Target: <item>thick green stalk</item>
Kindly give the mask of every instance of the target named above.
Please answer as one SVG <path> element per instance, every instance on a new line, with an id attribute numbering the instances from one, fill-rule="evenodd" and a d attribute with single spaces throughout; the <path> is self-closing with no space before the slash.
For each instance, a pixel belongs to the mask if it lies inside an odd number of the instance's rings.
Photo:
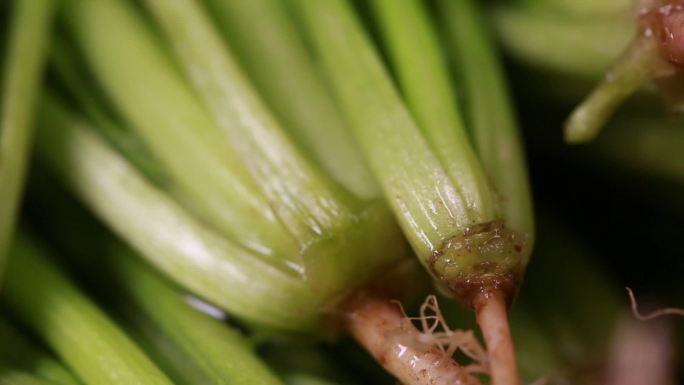
<path id="1" fill-rule="evenodd" d="M 100 230 L 97 226 L 85 221 L 79 226 L 66 230 L 54 229 L 57 237 L 68 244 L 69 254 L 95 280 L 117 289 L 117 295 L 110 299 L 115 308 L 120 310 L 138 335 L 144 334 L 143 340 L 163 339 L 167 345 L 163 354 L 167 359 L 174 354 L 186 358 L 187 362 L 177 362 L 177 364 L 192 367 L 200 372 L 201 383 L 195 377 L 191 383 L 198 385 L 204 384 L 225 385 L 247 385 L 251 384 L 278 385 L 282 384 L 269 369 L 257 356 L 245 339 L 223 322 L 218 320 L 191 307 L 188 302 L 189 296 L 140 261 L 138 256 L 123 245 L 92 229 Z M 84 248 L 78 238 L 85 234 L 91 234 L 100 241 L 97 247 Z M 92 255 L 98 255 L 102 259 L 97 266 L 91 261 Z M 176 369 L 186 373 L 185 369 Z"/>
<path id="2" fill-rule="evenodd" d="M 53 13 L 55 6 L 55 0 L 36 0 L 32 1 L 15 1 L 10 31 L 10 40 L 5 63 L 3 67 L 0 113 L 0 281 L 3 274 L 5 256 L 14 231 L 14 224 L 20 202 L 23 183 L 29 157 L 33 134 L 32 121 L 42 70 L 44 65 Z"/>
<path id="3" fill-rule="evenodd" d="M 603 19 L 572 19 L 556 13 L 503 4 L 496 6 L 492 17 L 498 38 L 509 53 L 518 59 L 537 68 L 572 76 L 599 79 L 629 43 L 633 28 L 633 19 L 628 17 L 623 18 L 611 17 Z"/>
<path id="4" fill-rule="evenodd" d="M 377 197 L 379 189 L 366 166 L 353 138 L 347 129 L 346 122 L 321 78 L 320 73 L 282 1 L 278 0 L 210 0 L 208 2 L 241 66 L 250 77 L 264 99 L 295 141 L 333 178 L 351 192 L 363 198 Z"/>
<path id="5" fill-rule="evenodd" d="M 306 283 L 297 275 L 285 272 L 267 263 L 228 241 L 193 218 L 166 194 L 152 185 L 90 129 L 86 123 L 53 102 L 47 102 L 41 114 L 41 130 L 38 142 L 39 153 L 77 195 L 120 236 L 128 242 L 150 262 L 182 285 L 236 315 L 253 322 L 275 328 L 296 331 L 311 331 L 317 322 L 317 304 Z"/>
<path id="6" fill-rule="evenodd" d="M 532 249 L 534 233 L 532 202 L 524 151 L 509 95 L 503 70 L 484 20 L 474 0 L 460 0 L 456 1 L 440 0 L 440 13 L 448 30 L 447 33 L 452 46 L 455 66 L 463 85 L 468 124 L 474 140 L 474 144 L 485 171 L 495 187 L 498 197 L 504 222 L 507 227 L 521 234 L 525 239 L 521 255 L 523 266 L 527 264 Z"/>
<path id="7" fill-rule="evenodd" d="M 4 298 L 18 315 L 30 326 L 85 383 L 95 385 L 171 385 L 170 381 L 148 358 L 100 309 L 81 293 L 26 235 L 21 234 L 16 237 L 10 254 Z"/>
<path id="8" fill-rule="evenodd" d="M 383 32 L 393 64 L 396 69 L 407 103 L 424 135 L 449 176 L 469 207 L 481 207 L 485 217 L 498 218 L 497 205 L 491 204 L 496 198 L 493 191 L 476 155 L 471 146 L 455 97 L 455 93 L 437 37 L 429 19 L 424 5 L 419 0 L 406 0 L 398 2 L 391 0 L 373 0 L 373 4 Z"/>
<path id="9" fill-rule="evenodd" d="M 170 172 L 189 206 L 203 219 L 235 242 L 281 267 L 296 270 L 301 269 L 297 256 L 298 247 L 252 178 L 239 156 L 213 121 L 207 110 L 181 75 L 158 39 L 134 7 L 126 1 L 104 0 L 69 0 L 64 2 L 68 23 L 91 70 L 119 111 Z"/>
<path id="10" fill-rule="evenodd" d="M 297 241 L 304 264 L 304 276 L 311 285 L 313 292 L 323 298 L 336 295 L 376 275 L 379 268 L 404 257 L 403 244 L 389 212 L 379 200 L 363 203 L 343 190 L 298 152 L 244 75 L 203 9 L 194 0 L 147 0 L 146 3 L 166 34 L 182 66 L 237 152 L 245 163 L 282 223 L 294 236 Z"/>
<path id="11" fill-rule="evenodd" d="M 18 328 L 11 324 L 9 320 L 0 315 L 0 364 L 23 370 L 29 371 L 36 376 L 48 381 L 63 385 L 80 385 L 79 381 L 60 363 L 53 357 L 32 344 Z"/>
<path id="12" fill-rule="evenodd" d="M 348 4 L 342 1 L 330 0 L 312 2 L 303 0 L 294 2 L 308 29 L 308 34 L 319 53 L 338 100 L 351 123 L 356 137 L 376 178 L 381 182 L 385 195 L 398 217 L 405 232 L 423 262 L 427 264 L 431 254 L 440 247 L 443 240 L 472 224 L 492 218 L 486 218 L 479 212 L 480 208 L 470 208 L 455 187 L 408 112 L 384 67 Z"/>
<path id="13" fill-rule="evenodd" d="M 302 247 L 320 236 L 329 236 L 352 219 L 348 207 L 354 201 L 345 201 L 344 195 L 335 193 L 333 185 L 299 154 L 246 79 L 209 19 L 198 3 L 192 0 L 147 0 L 146 3 L 165 33 L 186 73 L 212 113 L 217 124 L 222 128 L 283 223 L 294 235 Z"/>
<path id="14" fill-rule="evenodd" d="M 0 365 L 0 385 L 63 385 L 57 382 L 48 381 L 34 375 L 28 372 L 12 369 L 6 368 Z"/>
<path id="15" fill-rule="evenodd" d="M 133 132 L 117 122 L 120 120 L 112 110 L 106 107 L 106 98 L 94 85 L 95 80 L 90 77 L 87 66 L 78 58 L 78 53 L 64 37 L 58 36 L 53 41 L 53 46 L 51 52 L 51 64 L 58 76 L 61 85 L 65 87 L 69 94 L 91 121 L 96 122 L 95 128 L 121 153 L 144 174 L 157 185 L 168 188 L 172 183 L 168 170 L 153 155 L 142 140 Z"/>
<path id="16" fill-rule="evenodd" d="M 411 116 L 348 3 L 340 0 L 307 1 L 298 0 L 293 2 L 323 63 L 338 100 L 351 123 L 354 133 L 375 176 L 380 181 L 387 199 L 420 260 L 437 279 L 463 300 L 470 303 L 475 295 L 493 282 L 511 294 L 520 272 L 519 237 L 504 226 L 499 217 L 490 215 L 496 202 L 484 202 L 479 206 L 470 206 L 458 187 L 459 181 L 452 180 Z M 487 265 L 488 274 L 484 275 L 478 269 Z M 484 247 L 492 241 L 497 247 Z"/>

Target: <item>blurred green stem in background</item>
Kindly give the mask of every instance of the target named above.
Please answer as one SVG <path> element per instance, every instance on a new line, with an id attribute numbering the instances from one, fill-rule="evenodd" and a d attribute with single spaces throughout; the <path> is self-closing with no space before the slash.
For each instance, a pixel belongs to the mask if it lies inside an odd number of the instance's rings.
<path id="1" fill-rule="evenodd" d="M 9 36 L 8 53 L 4 57 L 8 62 L 3 64 L 3 87 L 0 91 L 0 264 L 0 289 L 5 262 L 5 255 L 8 251 L 14 231 L 14 224 L 21 198 L 25 173 L 30 156 L 33 135 L 32 122 L 37 101 L 42 71 L 46 60 L 53 15 L 56 5 L 54 0 L 17 0 L 12 3 L 13 9 Z"/>

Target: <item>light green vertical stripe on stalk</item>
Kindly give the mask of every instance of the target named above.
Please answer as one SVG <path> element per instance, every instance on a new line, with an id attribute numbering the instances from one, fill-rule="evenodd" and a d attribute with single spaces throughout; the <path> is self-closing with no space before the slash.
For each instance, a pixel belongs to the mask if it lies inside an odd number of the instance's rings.
<path id="1" fill-rule="evenodd" d="M 297 257 L 298 247 L 249 173 L 240 157 L 214 122 L 209 112 L 180 72 L 149 24 L 129 1 L 109 0 L 68 0 L 63 2 L 68 23 L 92 71 L 121 114 L 130 122 L 132 127 L 168 169 L 182 194 L 182 201 L 226 237 L 284 269 L 299 264 Z"/>
<path id="2" fill-rule="evenodd" d="M 348 190 L 362 198 L 371 198 L 380 194 L 379 189 L 366 165 L 341 113 L 336 105 L 300 35 L 282 0 L 209 0 L 209 4 L 239 62 L 261 94 L 296 142 L 325 170 Z"/>
<path id="3" fill-rule="evenodd" d="M 468 125 L 473 136 L 476 150 L 487 174 L 491 179 L 499 197 L 502 213 L 506 226 L 527 236 L 523 258 L 523 265 L 527 263 L 533 242 L 534 230 L 531 195 L 528 178 L 524 151 L 506 84 L 504 73 L 485 22 L 477 7 L 476 2 L 471 0 L 439 0 L 440 10 L 453 50 L 455 64 L 463 85 L 465 103 L 467 107 Z"/>
<path id="4" fill-rule="evenodd" d="M 480 221 L 481 217 L 477 208 L 471 208 L 459 193 L 413 120 L 352 10 L 346 2 L 338 0 L 322 0 L 318 1 L 296 0 L 292 2 L 296 7 L 320 56 L 339 103 L 350 121 L 356 137 L 376 178 L 380 181 L 386 198 L 399 219 L 403 229 L 423 263 L 427 263 L 433 251 L 440 247 L 443 240 L 463 230 L 466 226 Z"/>
<path id="5" fill-rule="evenodd" d="M 26 235 L 20 234 L 15 239 L 10 255 L 8 266 L 5 291 L 2 296 L 19 315 L 60 357 L 85 383 L 95 385 L 171 385 L 170 381 L 149 359 L 100 309 L 81 293 Z"/>
<path id="6" fill-rule="evenodd" d="M 185 211 L 164 192 L 155 187 L 98 136 L 87 124 L 49 98 L 42 109 L 40 132 L 38 136 L 38 152 L 69 187 L 111 228 L 159 269 L 187 288 L 238 316 L 256 323 L 283 330 L 309 331 L 314 329 L 318 319 L 317 304 L 303 279 L 297 275 L 289 274 L 253 255 L 203 225 Z"/>
<path id="7" fill-rule="evenodd" d="M 213 115 L 215 121 L 222 129 L 284 225 L 297 239 L 302 248 L 320 236 L 332 236 L 338 227 L 345 225 L 350 219 L 349 206 L 356 203 L 338 188 L 313 165 L 298 152 L 244 75 L 206 13 L 195 0 L 145 0 L 148 6 L 168 38 L 181 65 Z"/>
<path id="8" fill-rule="evenodd" d="M 499 219 L 495 195 L 491 189 L 488 180 L 472 147 L 463 123 L 452 86 L 453 82 L 446 69 L 446 65 L 436 33 L 433 29 L 422 0 L 372 0 L 389 51 L 392 63 L 396 69 L 403 92 L 420 128 L 461 196 L 470 210 L 481 213 L 480 221 L 489 221 Z"/>
<path id="9" fill-rule="evenodd" d="M 0 108 L 0 282 L 3 274 L 5 255 L 14 230 L 14 223 L 19 204 L 33 136 L 32 120 L 46 54 L 52 17 L 55 6 L 55 0 L 19 0 L 14 2 L 14 7 L 9 35 L 10 39 L 4 65 L 2 97 Z"/>

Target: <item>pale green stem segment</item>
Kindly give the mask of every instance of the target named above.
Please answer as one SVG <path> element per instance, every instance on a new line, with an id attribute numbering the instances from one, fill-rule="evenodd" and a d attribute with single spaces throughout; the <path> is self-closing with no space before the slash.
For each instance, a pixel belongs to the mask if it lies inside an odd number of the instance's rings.
<path id="1" fill-rule="evenodd" d="M 569 18 L 565 15 L 541 10 L 528 9 L 525 7 L 502 4 L 495 7 L 492 18 L 499 40 L 510 54 L 520 60 L 537 68 L 578 77 L 599 78 L 628 45 L 634 26 L 633 17 L 611 17 L 603 19 Z"/>
<path id="2" fill-rule="evenodd" d="M 491 219 L 484 214 L 490 210 L 482 207 L 469 207 L 465 198 L 460 193 L 423 136 L 400 97 L 382 63 L 348 4 L 340 0 L 324 0 L 318 1 L 294 0 L 295 5 L 320 56 L 338 101 L 350 122 L 356 138 L 376 178 L 381 184 L 385 196 L 399 220 L 402 227 L 422 263 L 428 264 L 432 253 L 439 248 L 445 239 L 464 230 L 469 225 Z"/>
<path id="3" fill-rule="evenodd" d="M 55 382 L 45 380 L 28 372 L 12 369 L 5 368 L 0 365 L 0 385 L 62 385 L 61 383 Z"/>
<path id="4" fill-rule="evenodd" d="M 147 5 L 165 33 L 185 71 L 217 122 L 267 198 L 285 227 L 292 232 L 301 247 L 305 247 L 317 238 L 331 236 L 340 228 L 349 223 L 352 215 L 348 206 L 355 203 L 337 188 L 297 151 L 247 80 L 199 3 L 192 0 L 145 0 Z"/>
<path id="5" fill-rule="evenodd" d="M 657 44 L 653 38 L 637 37 L 634 42 L 586 99 L 573 111 L 565 125 L 565 140 L 570 143 L 583 143 L 593 140 L 608 121 L 621 104 L 652 76 L 655 65 L 662 60 L 657 50 Z"/>
<path id="6" fill-rule="evenodd" d="M 373 4 L 388 48 L 392 63 L 396 69 L 402 89 L 408 105 L 425 137 L 468 207 L 479 208 L 483 216 L 491 220 L 498 219 L 496 197 L 470 143 L 455 97 L 455 93 L 437 37 L 422 1 L 416 0 L 373 0 Z"/>
<path id="7" fill-rule="evenodd" d="M 41 114 L 41 130 L 38 140 L 39 153 L 77 195 L 109 226 L 154 265 L 182 285 L 243 319 L 277 329 L 293 331 L 312 331 L 316 326 L 318 309 L 308 285 L 297 275 L 289 274 L 258 258 L 203 225 L 185 211 L 165 193 L 152 185 L 125 160 L 98 137 L 87 124 L 49 99 Z"/>
<path id="8" fill-rule="evenodd" d="M 55 0 L 15 1 L 10 30 L 8 50 L 5 59 L 1 94 L 0 115 L 0 282 L 3 274 L 5 256 L 14 231 L 14 225 L 20 201 L 33 135 L 32 123 L 35 105 L 48 45 L 51 22 L 55 8 Z"/>
<path id="9" fill-rule="evenodd" d="M 146 0 L 147 4 L 169 39 L 182 65 L 228 138 L 242 158 L 283 224 L 297 239 L 304 266 L 304 276 L 312 288 L 313 293 L 323 299 L 327 299 L 375 276 L 380 268 L 404 257 L 404 244 L 388 210 L 380 200 L 364 203 L 349 194 L 320 172 L 318 168 L 301 155 L 269 112 L 243 74 L 203 9 L 193 0 Z"/>
<path id="10" fill-rule="evenodd" d="M 479 158 L 497 193 L 502 216 L 506 226 L 526 237 L 521 255 L 523 266 L 527 263 L 533 244 L 534 230 L 532 201 L 523 146 L 518 129 L 504 75 L 485 21 L 473 0 L 440 0 L 440 13 L 443 18 L 452 47 L 456 69 L 463 84 L 468 123 Z"/>
<path id="11" fill-rule="evenodd" d="M 216 385 L 249 385 L 253 384 L 276 385 L 282 384 L 252 350 L 244 339 L 224 323 L 194 309 L 189 306 L 182 293 L 133 258 L 133 255 L 119 247 L 112 249 L 110 259 L 115 264 L 116 274 L 122 285 L 158 327 L 206 372 L 206 376 Z"/>
<path id="12" fill-rule="evenodd" d="M 22 332 L 11 324 L 10 321 L 0 316 L 0 361 L 2 365 L 30 372 L 34 375 L 48 381 L 61 385 L 80 385 L 79 381 L 60 363 L 52 356 L 37 347 L 24 336 Z"/>
<path id="13" fill-rule="evenodd" d="M 168 171 L 150 151 L 145 144 L 135 133 L 118 123 L 115 113 L 106 108 L 106 100 L 99 90 L 92 86 L 94 79 L 88 76 L 88 69 L 78 58 L 78 52 L 64 39 L 59 36 L 53 39 L 53 45 L 51 53 L 51 64 L 58 76 L 61 84 L 68 90 L 69 95 L 75 100 L 79 107 L 90 120 L 96 123 L 96 127 L 107 140 L 148 178 L 161 187 L 168 188 L 173 185 Z"/>
<path id="14" fill-rule="evenodd" d="M 129 2 L 113 0 L 69 0 L 63 2 L 69 24 L 90 69 L 120 112 L 157 157 L 167 167 L 183 196 L 182 201 L 208 223 L 235 242 L 284 268 L 301 264 L 296 259 L 299 247 L 285 228 L 249 173 L 239 155 L 230 145 L 203 104 L 186 81 L 144 19 Z"/>
<path id="15" fill-rule="evenodd" d="M 36 334 L 41 337 L 74 372 L 87 384 L 100 385 L 172 385 L 166 377 L 132 341 L 125 335 L 123 331 L 75 287 L 30 238 L 20 233 L 15 239 L 10 253 L 5 290 L 3 297 Z"/>
<path id="16" fill-rule="evenodd" d="M 209 4 L 238 60 L 274 113 L 302 149 L 334 179 L 352 193 L 364 199 L 376 197 L 381 193 L 366 165 L 342 115 L 322 79 L 320 72 L 307 49 L 283 2 L 279 0 L 210 0 Z"/>

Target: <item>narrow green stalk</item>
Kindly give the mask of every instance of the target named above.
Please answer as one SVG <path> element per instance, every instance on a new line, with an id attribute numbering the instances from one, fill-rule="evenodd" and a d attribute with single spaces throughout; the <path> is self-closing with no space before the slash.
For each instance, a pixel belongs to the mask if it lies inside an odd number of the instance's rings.
<path id="1" fill-rule="evenodd" d="M 267 109 L 240 69 L 204 10 L 194 0 L 147 0 L 146 3 L 168 38 L 179 61 L 221 128 L 249 170 L 285 228 L 289 230 L 297 241 L 304 267 L 303 274 L 315 294 L 325 299 L 335 296 L 376 275 L 381 268 L 404 257 L 403 243 L 389 212 L 381 201 L 362 202 L 349 194 L 329 179 L 313 164 L 299 153 L 282 128 Z"/>
<path id="2" fill-rule="evenodd" d="M 3 275 L 5 256 L 14 231 L 14 224 L 21 198 L 21 194 L 33 136 L 32 121 L 42 70 L 44 65 L 53 13 L 55 6 L 55 0 L 37 0 L 33 1 L 15 1 L 11 24 L 8 51 L 3 68 L 0 113 L 0 281 Z"/>
<path id="3" fill-rule="evenodd" d="M 222 322 L 191 307 L 188 302 L 189 296 L 144 264 L 134 252 L 104 233 L 98 225 L 80 219 L 72 209 L 72 225 L 68 230 L 55 221 L 51 224 L 54 237 L 59 239 L 68 251 L 69 257 L 97 282 L 117 289 L 115 295 L 108 295 L 110 301 L 136 333 L 149 343 L 156 344 L 156 352 L 162 355 L 163 361 L 172 361 L 183 356 L 187 362 L 175 362 L 185 368 L 174 368 L 173 372 L 182 372 L 185 382 L 194 385 L 247 385 L 251 384 L 278 385 L 282 384 L 259 358 L 245 339 Z M 83 246 L 83 235 L 99 241 Z M 92 260 L 92 255 L 98 255 L 100 259 L 96 265 Z M 193 368 L 199 373 L 188 376 L 188 370 Z"/>
<path id="4" fill-rule="evenodd" d="M 228 137 L 236 152 L 240 155 L 285 227 L 289 229 L 302 246 L 321 236 L 329 236 L 352 219 L 348 207 L 354 203 L 335 191 L 333 185 L 309 162 L 299 154 L 246 79 L 207 16 L 195 0 L 147 0 L 146 3 L 168 38 L 182 66 L 198 92 L 212 113 L 215 120 Z"/>
<path id="5" fill-rule="evenodd" d="M 379 189 L 366 166 L 353 138 L 346 128 L 346 122 L 325 85 L 315 64 L 282 1 L 278 0 L 210 0 L 209 5 L 242 68 L 249 75 L 255 86 L 294 140 L 328 173 L 348 190 L 362 198 L 378 197 Z"/>
<path id="6" fill-rule="evenodd" d="M 62 385 L 61 383 L 55 382 L 45 380 L 30 373 L 18 370 L 5 368 L 0 365 L 0 385 Z"/>
<path id="7" fill-rule="evenodd" d="M 521 238 L 502 223 L 494 199 L 474 206 L 460 192 L 470 190 L 471 186 L 461 187 L 462 180 L 453 180 L 412 118 L 349 4 L 340 0 L 310 1 L 298 0 L 293 2 L 321 59 L 338 100 L 351 123 L 356 138 L 376 178 L 380 181 L 387 199 L 420 260 L 441 283 L 466 302 L 471 303 L 474 295 L 493 282 L 506 282 L 504 291 L 514 290 L 522 266 L 519 254 Z M 489 272 L 485 277 L 478 271 L 478 266 L 487 265 Z M 496 243 L 497 247 L 483 247 L 490 241 Z"/>
<path id="8" fill-rule="evenodd" d="M 80 385 L 79 381 L 60 363 L 53 357 L 32 344 L 25 335 L 7 319 L 0 315 L 0 361 L 2 366 L 11 366 L 14 368 L 27 371 L 47 381 L 62 385 Z"/>
<path id="9" fill-rule="evenodd" d="M 163 164 L 167 167 L 184 198 L 184 202 L 204 220 L 230 239 L 282 268 L 294 271 L 301 270 L 301 263 L 297 258 L 298 247 L 248 172 L 238 154 L 230 145 L 207 111 L 168 56 L 157 36 L 153 34 L 146 22 L 130 2 L 110 0 L 69 0 L 64 2 L 68 24 L 92 72 L 118 110 Z"/>
<path id="10" fill-rule="evenodd" d="M 48 101 L 41 112 L 41 131 L 38 140 L 38 152 L 75 193 L 106 223 L 150 262 L 185 287 L 240 317 L 273 328 L 294 331 L 311 331 L 317 323 L 317 304 L 307 284 L 299 276 L 282 271 L 225 239 L 193 218 L 166 194 L 155 187 L 98 137 L 86 123 L 52 101 Z"/>
<path id="11" fill-rule="evenodd" d="M 410 115 L 376 53 L 348 4 L 342 1 L 332 0 L 311 2 L 303 0 L 294 2 L 306 25 L 310 37 L 320 56 L 338 100 L 351 123 L 356 137 L 376 177 L 381 183 L 386 197 L 398 217 L 405 232 L 423 262 L 427 264 L 431 253 L 440 247 L 443 240 L 468 226 L 492 218 L 486 218 L 479 207 L 468 207 L 466 200 L 460 195 Z"/>
<path id="12" fill-rule="evenodd" d="M 581 143 L 593 140 L 620 105 L 650 78 L 656 64 L 662 61 L 657 49 L 657 42 L 652 38 L 637 37 L 633 43 L 605 76 L 601 82 L 583 102 L 573 111 L 565 125 L 565 140 L 570 143 Z"/>
<path id="13" fill-rule="evenodd" d="M 623 18 L 613 17 L 586 20 L 586 18 L 572 19 L 563 14 L 539 10 L 528 9 L 524 7 L 502 4 L 495 7 L 492 18 L 498 38 L 509 53 L 516 58 L 534 67 L 571 76 L 598 79 L 629 43 L 633 28 L 633 19 L 628 17 Z"/>
<path id="14" fill-rule="evenodd" d="M 496 191 L 503 219 L 507 227 L 526 237 L 521 255 L 523 267 L 527 264 L 533 246 L 534 231 L 532 203 L 524 151 L 503 71 L 489 32 L 486 28 L 487 24 L 477 7 L 477 2 L 470 0 L 449 1 L 440 0 L 440 13 L 447 29 L 448 37 L 453 49 L 453 57 L 459 77 L 463 84 L 467 121 L 474 140 L 474 145 L 484 168 Z"/>
<path id="15" fill-rule="evenodd" d="M 590 0 L 523 0 L 524 6 L 532 6 L 543 7 L 561 13 L 566 17 L 571 18 L 571 17 L 588 19 L 589 18 L 627 17 L 632 10 L 634 2 L 630 0 L 604 0 L 600 1 Z"/>
<path id="16" fill-rule="evenodd" d="M 88 69 L 78 56 L 78 52 L 62 36 L 57 36 L 53 41 L 53 46 L 51 52 L 51 64 L 58 76 L 60 83 L 67 89 L 69 94 L 91 121 L 96 122 L 95 126 L 104 137 L 148 178 L 159 186 L 168 188 L 172 183 L 168 172 L 153 155 L 142 140 L 131 131 L 117 122 L 116 113 L 107 108 L 105 96 L 94 86 L 95 80 L 88 76 Z"/>
<path id="17" fill-rule="evenodd" d="M 468 207 L 481 207 L 484 217 L 494 218 L 498 217 L 496 205 L 490 204 L 496 199 L 478 159 L 470 144 L 452 86 L 453 82 L 446 69 L 446 62 L 440 50 L 440 46 L 424 5 L 419 0 L 406 0 L 398 2 L 391 0 L 373 0 L 373 4 L 389 49 L 392 62 L 395 67 L 409 107 L 414 115 L 419 127 L 449 176 Z"/>
<path id="18" fill-rule="evenodd" d="M 57 354 L 85 383 L 96 385 L 171 385 L 170 381 L 148 358 L 100 309 L 81 293 L 26 235 L 20 234 L 15 239 L 10 255 L 3 299 L 8 302 L 13 309 Z"/>

